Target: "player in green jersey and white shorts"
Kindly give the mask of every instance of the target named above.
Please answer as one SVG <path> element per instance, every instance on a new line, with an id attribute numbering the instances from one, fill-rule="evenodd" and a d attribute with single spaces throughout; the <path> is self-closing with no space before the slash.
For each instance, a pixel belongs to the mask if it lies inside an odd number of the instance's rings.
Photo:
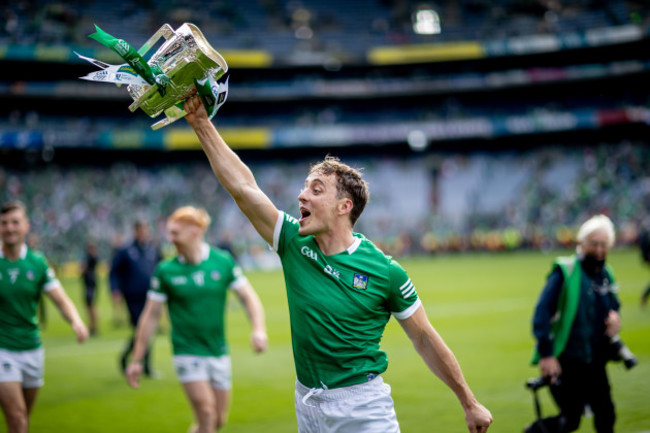
<path id="1" fill-rule="evenodd" d="M 3 204 L 0 208 L 0 238 L 1 242 L 0 255 L 0 401 L 9 433 L 23 433 L 28 431 L 30 413 L 33 408 L 39 388 L 43 385 L 44 355 L 38 324 L 37 307 L 42 292 L 47 293 L 63 316 L 71 325 L 80 343 L 88 337 L 88 331 L 73 303 L 69 298 L 43 255 L 28 248 L 24 240 L 30 229 L 26 208 L 22 202 L 14 201 Z"/>
<path id="2" fill-rule="evenodd" d="M 265 241 L 276 250 L 282 261 L 288 300 L 294 360 L 296 367 L 296 413 L 300 433 L 399 432 L 389 386 L 380 377 L 388 365 L 386 354 L 379 349 L 379 342 L 390 316 L 395 316 L 429 368 L 455 392 L 465 412 L 465 421 L 471 433 L 483 433 L 492 422 L 492 415 L 473 395 L 453 354 L 432 326 L 417 295 L 414 284 L 395 260 L 385 255 L 369 240 L 352 230 L 366 205 L 369 195 L 367 186 L 358 171 L 331 157 L 312 167 L 298 198 L 300 213 L 299 220 L 279 211 L 257 184 L 251 171 L 228 146 L 209 119 L 200 98 L 196 96 L 185 102 L 186 119 L 198 137 L 216 176 Z"/>
<path id="3" fill-rule="evenodd" d="M 228 290 L 232 289 L 244 306 L 252 324 L 251 345 L 256 352 L 263 352 L 268 347 L 263 308 L 258 296 L 229 252 L 208 246 L 204 241 L 204 234 L 211 220 L 204 209 L 187 206 L 176 210 L 167 221 L 168 238 L 176 247 L 178 255 L 159 264 L 154 272 L 146 305 L 138 324 L 132 360 L 127 369 L 127 379 L 130 385 L 137 388 L 142 371 L 142 362 L 148 342 L 154 333 L 162 311 L 162 306 L 166 301 L 171 323 L 171 335 L 175 365 L 178 377 L 193 408 L 197 423 L 189 431 L 200 433 L 213 433 L 226 423 L 231 391 L 231 366 L 225 335 L 225 312 Z"/>
<path id="4" fill-rule="evenodd" d="M 430 323 L 411 280 L 397 262 L 385 255 L 369 240 L 353 231 L 353 227 L 366 205 L 369 195 L 366 183 L 358 171 L 331 157 L 312 167 L 299 196 L 300 220 L 295 219 L 278 210 L 257 184 L 252 172 L 227 145 L 209 119 L 200 98 L 196 96 L 185 101 L 186 118 L 198 137 L 216 176 L 265 241 L 277 251 L 282 261 L 289 307 L 294 358 L 297 376 L 295 405 L 300 433 L 326 433 L 399 432 L 389 386 L 378 376 L 387 369 L 387 357 L 379 348 L 379 340 L 391 315 L 397 319 L 432 372 L 455 392 L 465 412 L 465 420 L 470 433 L 483 433 L 492 422 L 492 415 L 473 395 L 453 354 Z"/>

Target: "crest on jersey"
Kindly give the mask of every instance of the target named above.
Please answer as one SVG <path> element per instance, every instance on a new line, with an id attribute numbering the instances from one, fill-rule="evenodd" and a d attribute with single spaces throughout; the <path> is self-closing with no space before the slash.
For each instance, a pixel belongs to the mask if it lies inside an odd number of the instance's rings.
<path id="1" fill-rule="evenodd" d="M 368 275 L 354 274 L 353 284 L 353 288 L 361 290 L 366 290 L 368 282 Z"/>
<path id="2" fill-rule="evenodd" d="M 20 270 L 19 268 L 10 268 L 12 269 L 7 269 L 7 272 L 10 278 L 11 284 L 14 284 L 19 276 Z"/>

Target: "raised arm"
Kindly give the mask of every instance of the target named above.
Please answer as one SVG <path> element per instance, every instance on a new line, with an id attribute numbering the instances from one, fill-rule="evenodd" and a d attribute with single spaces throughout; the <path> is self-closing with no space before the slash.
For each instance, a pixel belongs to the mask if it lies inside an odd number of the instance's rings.
<path id="1" fill-rule="evenodd" d="M 272 244 L 273 240 L 273 233 L 278 215 L 277 208 L 258 186 L 251 171 L 232 150 L 225 142 L 209 119 L 206 111 L 199 97 L 195 96 L 184 102 L 184 108 L 187 113 L 186 119 L 195 132 L 210 162 L 212 169 L 219 181 L 230 194 L 242 211 L 267 243 Z"/>
<path id="2" fill-rule="evenodd" d="M 264 310 L 261 302 L 256 292 L 253 288 L 250 283 L 246 282 L 235 292 L 246 310 L 248 316 L 251 323 L 252 330 L 251 337 L 251 345 L 256 352 L 262 352 L 267 349 L 268 342 L 266 330 Z"/>
<path id="3" fill-rule="evenodd" d="M 465 412 L 465 420 L 470 433 L 481 433 L 486 432 L 493 419 L 490 412 L 477 401 L 464 378 L 460 367 L 454 355 L 437 332 L 430 323 L 422 306 L 420 306 L 416 312 L 407 319 L 399 321 L 417 351 L 432 372 L 444 382 L 457 396 Z"/>
<path id="4" fill-rule="evenodd" d="M 139 380 L 141 376 L 143 368 L 142 362 L 145 355 L 148 344 L 155 331 L 161 315 L 163 306 L 163 302 L 148 298 L 143 311 L 138 322 L 134 346 L 130 363 L 126 371 L 127 381 L 132 388 L 139 388 Z"/>
<path id="5" fill-rule="evenodd" d="M 88 338 L 88 330 L 81 318 L 75 306 L 61 286 L 59 286 L 45 292 L 47 293 L 55 304 L 62 315 L 70 324 L 77 337 L 77 341 L 80 343 L 84 341 Z"/>

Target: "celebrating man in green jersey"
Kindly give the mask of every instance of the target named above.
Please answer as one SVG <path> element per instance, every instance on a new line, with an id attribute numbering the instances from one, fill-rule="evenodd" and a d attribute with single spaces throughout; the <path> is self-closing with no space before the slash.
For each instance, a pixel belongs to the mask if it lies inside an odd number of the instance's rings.
<path id="1" fill-rule="evenodd" d="M 30 227 L 25 206 L 21 202 L 13 201 L 4 204 L 0 209 L 0 238 L 2 242 L 0 252 L 0 403 L 10 433 L 23 433 L 28 431 L 30 415 L 39 389 L 43 384 L 44 351 L 42 347 L 37 316 L 37 308 L 42 290 L 49 295 L 65 319 L 70 322 L 79 342 L 83 342 L 88 336 L 88 332 L 75 307 L 65 292 L 43 255 L 28 248 L 24 241 Z"/>
<path id="2" fill-rule="evenodd" d="M 258 186 L 251 171 L 227 145 L 210 121 L 199 97 L 195 96 L 184 103 L 186 118 L 196 133 L 217 177 L 266 242 L 276 250 L 282 261 L 288 298 L 294 358 L 297 375 L 295 402 L 300 433 L 327 433 L 400 432 L 389 388 L 379 375 L 387 369 L 387 356 L 378 348 L 382 333 L 391 315 L 395 316 L 430 369 L 455 392 L 465 411 L 465 419 L 470 432 L 485 432 L 492 421 L 491 413 L 477 401 L 466 382 L 455 358 L 429 321 L 412 282 L 399 264 L 384 254 L 362 235 L 353 232 L 353 227 L 363 210 L 368 199 L 367 187 L 359 172 L 331 157 L 312 167 L 298 198 L 301 215 L 299 221 L 278 210 Z"/>
<path id="3" fill-rule="evenodd" d="M 163 302 L 167 303 L 172 330 L 171 334 L 176 371 L 195 413 L 197 424 L 190 431 L 198 433 L 212 433 L 222 427 L 226 422 L 230 398 L 231 380 L 231 364 L 225 337 L 225 311 L 228 288 L 233 289 L 245 307 L 252 325 L 251 344 L 256 352 L 265 351 L 267 344 L 263 307 L 255 291 L 228 252 L 210 247 L 202 238 L 211 220 L 205 210 L 187 206 L 178 209 L 169 217 L 167 225 L 169 239 L 177 248 L 178 256 L 160 263 L 154 272 L 146 305 L 138 324 L 131 364 L 127 367 L 127 380 L 131 386 L 136 387 L 143 369 L 142 363 L 148 343 L 155 330 L 161 314 Z"/>

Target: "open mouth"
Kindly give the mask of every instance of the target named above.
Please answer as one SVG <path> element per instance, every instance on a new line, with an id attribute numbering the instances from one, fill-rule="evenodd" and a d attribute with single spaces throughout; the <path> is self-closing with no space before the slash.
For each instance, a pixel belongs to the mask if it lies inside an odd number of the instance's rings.
<path id="1" fill-rule="evenodd" d="M 301 219 L 300 217 L 300 222 L 301 222 L 308 218 L 311 214 L 311 212 L 305 208 L 301 207 L 300 209 Z"/>

